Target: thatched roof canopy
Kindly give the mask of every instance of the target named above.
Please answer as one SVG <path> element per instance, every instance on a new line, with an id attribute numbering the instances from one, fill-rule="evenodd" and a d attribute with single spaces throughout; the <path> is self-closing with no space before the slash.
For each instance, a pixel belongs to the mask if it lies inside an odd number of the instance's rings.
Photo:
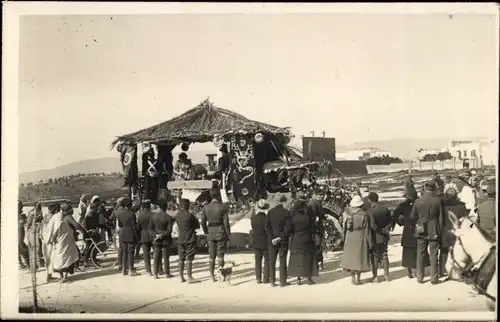
<path id="1" fill-rule="evenodd" d="M 207 99 L 194 108 L 172 119 L 133 133 L 120 136 L 112 143 L 115 144 L 120 141 L 131 143 L 148 142 L 188 141 L 193 142 L 207 142 L 212 140 L 215 135 L 222 135 L 242 133 L 256 133 L 258 132 L 270 134 L 280 137 L 286 137 L 290 135 L 289 129 L 275 126 L 256 121 L 250 120 L 240 114 L 221 108 L 215 106 Z"/>
<path id="2" fill-rule="evenodd" d="M 296 151 L 290 146 L 284 146 L 284 154 L 288 162 L 282 160 L 278 160 L 266 163 L 263 168 L 264 173 L 267 173 L 284 169 L 291 170 L 301 168 L 309 167 L 314 165 L 318 165 L 319 162 L 309 161 L 304 158 Z"/>

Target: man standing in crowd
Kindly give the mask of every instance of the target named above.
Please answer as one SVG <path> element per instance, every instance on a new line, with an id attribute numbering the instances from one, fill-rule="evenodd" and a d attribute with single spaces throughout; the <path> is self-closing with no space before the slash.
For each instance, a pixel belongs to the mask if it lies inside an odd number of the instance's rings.
<path id="1" fill-rule="evenodd" d="M 29 249 L 24 241 L 25 237 L 25 226 L 27 221 L 27 217 L 23 212 L 23 205 L 22 201 L 18 201 L 18 259 L 20 268 L 23 269 L 30 266 L 29 253 Z M 24 264 L 23 262 L 24 259 Z"/>
<path id="2" fill-rule="evenodd" d="M 279 254 L 280 268 L 280 286 L 284 288 L 287 284 L 287 257 L 289 245 L 289 234 L 291 230 L 291 217 L 290 212 L 283 207 L 283 205 L 287 200 L 284 195 L 279 194 L 277 196 L 279 204 L 273 208 L 269 210 L 265 227 L 268 238 L 269 246 L 269 258 L 270 282 L 272 287 L 276 287 L 276 260 Z M 304 195 L 304 191 L 299 191 L 297 195 Z"/>
<path id="3" fill-rule="evenodd" d="M 142 247 L 143 253 L 143 257 L 145 265 L 145 269 L 148 274 L 152 276 L 150 253 L 153 240 L 153 236 L 149 232 L 149 222 L 151 221 L 154 214 L 152 213 L 150 200 L 146 199 L 142 201 L 142 205 L 141 209 L 137 214 L 137 229 L 140 235 L 139 243 Z"/>
<path id="4" fill-rule="evenodd" d="M 136 276 L 134 268 L 134 251 L 139 235 L 137 228 L 136 217 L 132 210 L 132 201 L 128 198 L 124 198 L 121 203 L 122 205 L 116 212 L 117 223 L 119 228 L 119 236 L 122 254 L 122 275 Z"/>
<path id="5" fill-rule="evenodd" d="M 217 258 L 218 263 L 216 264 L 220 267 L 224 266 L 224 257 L 229 237 L 231 233 L 227 208 L 222 203 L 220 200 L 220 194 L 219 190 L 214 188 L 210 190 L 211 202 L 204 206 L 201 216 L 201 225 L 204 232 L 207 236 L 209 256 L 209 271 L 213 281 L 216 282 L 215 275 L 215 259 Z"/>
<path id="6" fill-rule="evenodd" d="M 410 174 L 406 180 L 404 182 L 404 197 L 417 195 L 417 192 L 412 179 L 412 175 Z"/>
<path id="7" fill-rule="evenodd" d="M 370 227 L 372 231 L 372 235 L 374 236 L 374 248 L 372 252 L 371 260 L 372 264 L 373 282 L 378 283 L 377 274 L 378 268 L 381 263 L 383 263 L 384 277 L 387 282 L 389 281 L 389 269 L 388 248 L 388 244 L 390 237 L 390 231 L 392 227 L 392 217 L 390 211 L 386 206 L 379 203 L 379 197 L 377 193 L 371 192 L 368 196 L 370 207 L 367 212 L 370 219 Z"/>
<path id="8" fill-rule="evenodd" d="M 495 209 L 496 205 L 496 188 L 495 183 L 492 179 L 491 181 L 487 183 L 486 193 L 486 197 L 484 201 L 478 206 L 478 222 L 481 227 L 494 239 L 496 239 L 496 213 Z"/>
<path id="9" fill-rule="evenodd" d="M 96 244 L 100 242 L 99 228 L 104 228 L 104 221 L 102 215 L 100 211 L 101 210 L 100 206 L 101 202 L 99 196 L 94 195 L 91 199 L 86 212 L 83 222 L 83 227 L 87 232 L 92 231 L 94 232 L 88 235 Z M 89 261 L 90 253 L 92 242 L 90 240 L 86 241 L 83 259 L 85 267 L 90 267 L 92 266 Z M 94 256 L 98 255 L 96 251 L 93 255 Z"/>
<path id="10" fill-rule="evenodd" d="M 36 244 L 36 249 L 35 253 L 37 254 L 38 262 L 39 266 L 45 266 L 42 248 L 41 228 L 43 217 L 42 208 L 42 204 L 38 201 L 34 206 L 33 210 L 30 211 L 28 215 L 26 227 L 26 231 L 28 235 L 28 247 L 31 251 Z M 37 262 L 35 259 L 35 266 Z M 35 242 L 36 238 L 36 243 Z"/>
<path id="11" fill-rule="evenodd" d="M 200 228 L 200 224 L 198 220 L 190 211 L 190 201 L 187 199 L 180 199 L 180 209 L 175 216 L 175 220 L 177 224 L 179 234 L 177 240 L 179 260 L 179 269 L 181 282 L 186 282 L 184 275 L 184 268 L 186 263 L 187 273 L 187 283 L 195 283 L 199 282 L 192 276 L 193 263 L 196 252 L 196 243 L 197 241 L 196 230 Z"/>
<path id="12" fill-rule="evenodd" d="M 158 200 L 159 211 L 153 216 L 148 228 L 150 234 L 154 237 L 153 241 L 154 245 L 154 278 L 157 279 L 160 272 L 160 268 L 163 260 L 163 266 L 166 279 L 167 278 L 172 278 L 173 276 L 170 271 L 170 248 L 172 245 L 172 232 L 174 223 L 174 219 L 166 213 L 168 202 L 162 198 Z"/>
<path id="13" fill-rule="evenodd" d="M 438 254 L 444 218 L 444 208 L 440 197 L 436 195 L 436 181 L 429 181 L 424 184 L 424 192 L 421 198 L 417 199 L 414 204 L 411 215 L 412 219 L 416 220 L 415 233 L 417 240 L 417 279 L 418 283 L 423 283 L 424 273 L 424 262 L 428 247 L 429 249 L 431 270 L 431 284 L 438 284 Z"/>
<path id="14" fill-rule="evenodd" d="M 444 197 L 444 183 L 439 174 L 438 171 L 434 171 L 433 176 L 433 181 L 435 182 L 436 186 L 436 192 L 437 196 L 442 197 Z"/>

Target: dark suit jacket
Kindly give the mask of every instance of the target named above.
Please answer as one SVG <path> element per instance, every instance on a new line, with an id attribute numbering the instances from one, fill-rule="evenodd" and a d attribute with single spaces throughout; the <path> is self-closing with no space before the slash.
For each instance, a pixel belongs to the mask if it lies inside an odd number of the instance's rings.
<path id="1" fill-rule="evenodd" d="M 479 204 L 478 209 L 478 218 L 479 224 L 484 230 L 492 236 L 490 237 L 496 238 L 496 205 L 495 198 L 488 197 L 488 199 Z"/>
<path id="2" fill-rule="evenodd" d="M 200 224 L 197 218 L 193 214 L 185 210 L 181 210 L 176 214 L 175 219 L 178 227 L 179 235 L 177 240 L 177 244 L 187 244 L 191 243 L 196 242 L 196 230 L 200 228 Z"/>
<path id="3" fill-rule="evenodd" d="M 388 242 L 389 236 L 383 233 L 383 230 L 392 227 L 392 217 L 390 212 L 388 208 L 384 205 L 380 204 L 377 204 L 368 209 L 367 213 L 370 218 L 370 227 L 372 231 L 372 236 L 374 236 L 374 242 L 377 244 Z"/>
<path id="4" fill-rule="evenodd" d="M 424 229 L 424 233 L 420 236 L 415 228 L 415 237 L 420 238 L 427 238 L 433 240 L 440 240 L 444 223 L 444 207 L 441 198 L 432 193 L 425 192 L 424 195 L 415 201 L 411 214 L 411 218 L 416 220 L 416 225 L 423 225 Z"/>
<path id="5" fill-rule="evenodd" d="M 119 238 L 121 242 L 130 243 L 136 243 L 139 239 L 139 233 L 137 227 L 136 217 L 134 213 L 130 210 L 123 207 L 121 207 L 115 211 L 115 216 L 116 214 L 119 230 Z"/>
<path id="6" fill-rule="evenodd" d="M 152 236 L 161 235 L 160 239 L 153 242 L 155 245 L 162 246 L 168 246 L 172 245 L 172 239 L 171 235 L 174 223 L 174 219 L 164 211 L 160 210 L 159 212 L 155 213 L 149 223 L 148 228 L 149 232 Z"/>
<path id="7" fill-rule="evenodd" d="M 258 212 L 252 216 L 251 219 L 252 234 L 253 240 L 252 247 L 255 249 L 262 249 L 266 250 L 268 247 L 268 238 L 267 233 L 265 228 L 267 219 L 266 214 L 262 212 Z"/>
<path id="8" fill-rule="evenodd" d="M 149 223 L 152 218 L 154 214 L 151 210 L 147 210 L 141 209 L 137 214 L 137 218 L 138 230 L 140 234 L 140 238 L 139 243 L 152 243 L 153 241 L 154 235 L 151 234 L 149 230 Z"/>
<path id="9" fill-rule="evenodd" d="M 281 244 L 286 244 L 287 246 L 289 242 L 289 238 L 291 231 L 291 216 L 289 211 L 285 209 L 282 205 L 278 205 L 273 208 L 269 210 L 267 217 L 265 229 L 268 237 L 268 242 L 270 245 L 273 238 L 280 237 L 281 239 Z"/>
<path id="10" fill-rule="evenodd" d="M 231 233 L 230 228 L 228 215 L 227 210 L 222 203 L 217 200 L 212 200 L 210 203 L 204 206 L 201 216 L 201 225 L 204 231 L 207 236 L 207 241 L 221 241 L 228 240 Z"/>
<path id="11" fill-rule="evenodd" d="M 450 213 L 452 213 L 459 219 L 466 216 L 467 211 L 466 208 L 465 203 L 461 202 L 458 198 L 444 198 L 443 202 L 445 210 L 444 215 L 444 221 L 443 219 L 444 224 L 441 241 L 441 247 L 446 248 L 451 247 L 454 243 L 456 239 L 454 235 L 451 231 L 454 228 L 450 219 Z"/>

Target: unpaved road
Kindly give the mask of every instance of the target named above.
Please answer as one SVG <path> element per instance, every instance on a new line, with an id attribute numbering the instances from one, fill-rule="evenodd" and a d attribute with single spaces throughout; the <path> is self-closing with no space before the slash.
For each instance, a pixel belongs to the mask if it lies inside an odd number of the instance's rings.
<path id="1" fill-rule="evenodd" d="M 401 248 L 396 240 L 390 247 L 391 281 L 377 284 L 368 283 L 358 286 L 350 285 L 350 277 L 341 270 L 341 252 L 328 254 L 325 264 L 325 268 L 316 279 L 317 284 L 312 286 L 299 286 L 291 279 L 292 285 L 285 288 L 272 288 L 268 285 L 254 283 L 253 254 L 247 253 L 234 253 L 226 256 L 237 263 L 233 277 L 233 286 L 222 288 L 208 280 L 207 255 L 198 255 L 195 263 L 194 276 L 203 282 L 196 284 L 182 284 L 178 278 L 177 257 L 171 259 L 175 278 L 155 280 L 144 272 L 143 263 L 137 264 L 139 276 L 133 277 L 123 276 L 115 269 L 99 271 L 89 271 L 71 276 L 71 282 L 62 286 L 58 283 L 42 284 L 37 288 L 43 305 L 76 313 L 203 313 L 315 313 L 354 312 L 411 311 L 434 311 L 438 312 L 465 311 L 486 311 L 483 297 L 472 294 L 470 286 L 462 283 L 448 281 L 438 285 L 431 285 L 426 277 L 426 283 L 420 285 L 413 279 L 407 279 L 405 270 L 400 265 Z M 27 305 L 31 300 L 32 294 L 30 276 L 27 272 L 21 272 L 20 281 L 20 305 Z M 39 281 L 44 281 L 44 271 L 38 273 Z M 368 279 L 371 273 L 364 273 L 361 279 Z"/>

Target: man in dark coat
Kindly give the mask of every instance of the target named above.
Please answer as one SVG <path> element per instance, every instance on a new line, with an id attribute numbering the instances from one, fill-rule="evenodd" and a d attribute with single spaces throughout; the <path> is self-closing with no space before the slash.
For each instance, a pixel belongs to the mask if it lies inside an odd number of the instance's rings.
<path id="1" fill-rule="evenodd" d="M 220 267 L 224 266 L 224 257 L 227 247 L 228 240 L 231 233 L 228 214 L 228 209 L 224 206 L 220 200 L 220 193 L 218 189 L 211 189 L 210 192 L 211 202 L 204 206 L 201 216 L 201 225 L 205 234 L 207 235 L 208 248 L 209 254 L 209 271 L 213 281 L 216 282 L 214 274 L 215 270 L 215 259 L 217 258 L 218 263 L 216 264 Z"/>
<path id="2" fill-rule="evenodd" d="M 436 195 L 436 185 L 435 181 L 429 181 L 424 184 L 424 192 L 421 198 L 416 200 L 412 209 L 411 218 L 416 220 L 415 236 L 417 239 L 417 279 L 419 283 L 423 283 L 424 271 L 424 264 L 425 256 L 429 248 L 431 268 L 431 284 L 439 284 L 438 275 L 438 252 L 440 244 L 442 231 L 444 224 L 444 208 L 441 198 Z"/>
<path id="3" fill-rule="evenodd" d="M 372 236 L 374 236 L 374 247 L 371 258 L 372 265 L 373 281 L 377 283 L 377 271 L 380 264 L 383 263 L 384 275 L 385 281 L 389 281 L 389 269 L 388 248 L 388 244 L 390 237 L 390 231 L 392 227 L 392 217 L 390 211 L 386 206 L 379 203 L 379 197 L 377 193 L 371 192 L 368 196 L 370 204 L 370 208 L 367 212 L 370 219 L 370 227 L 372 231 Z"/>
<path id="4" fill-rule="evenodd" d="M 193 262 L 196 254 L 196 240 L 197 242 L 196 230 L 200 228 L 200 224 L 198 220 L 190 211 L 190 201 L 187 199 L 180 199 L 180 208 L 175 217 L 175 220 L 177 224 L 179 233 L 177 241 L 179 260 L 179 267 L 181 282 L 186 282 L 184 275 L 184 266 L 186 261 L 187 267 L 187 283 L 194 283 L 198 282 L 192 275 Z"/>
<path id="5" fill-rule="evenodd" d="M 325 194 L 323 190 L 318 190 L 314 192 L 314 197 L 308 203 L 308 210 L 314 217 L 316 230 L 314 236 L 316 251 L 316 262 L 323 270 L 323 242 L 325 233 L 324 224 L 326 218 L 325 212 L 323 206 L 323 201 Z"/>
<path id="6" fill-rule="evenodd" d="M 445 267 L 449 252 L 449 248 L 454 244 L 455 240 L 455 236 L 451 231 L 453 228 L 452 222 L 450 220 L 450 213 L 452 213 L 459 219 L 466 216 L 466 208 L 465 204 L 459 200 L 457 196 L 457 191 L 453 188 L 449 188 L 445 193 L 445 197 L 443 200 L 443 204 L 445 208 L 445 212 L 444 225 L 442 235 L 440 248 L 439 253 L 439 273 L 440 277 L 446 276 L 446 271 Z"/>
<path id="7" fill-rule="evenodd" d="M 276 260 L 279 253 L 280 269 L 280 286 L 283 287 L 287 285 L 287 257 L 289 245 L 289 236 L 291 229 L 291 217 L 290 212 L 283 207 L 283 203 L 288 199 L 283 195 L 279 194 L 277 196 L 279 204 L 273 208 L 269 210 L 265 227 L 268 239 L 269 247 L 270 282 L 272 287 L 275 287 L 276 278 L 275 274 L 276 268 Z"/>
<path id="8" fill-rule="evenodd" d="M 119 230 L 119 238 L 121 246 L 122 256 L 122 275 L 136 276 L 134 268 L 134 252 L 136 244 L 139 239 L 139 233 L 137 227 L 137 220 L 135 214 L 131 211 L 132 203 L 129 198 L 125 198 L 122 202 L 122 206 L 115 213 Z"/>
<path id="9" fill-rule="evenodd" d="M 143 200 L 141 210 L 137 214 L 137 218 L 138 230 L 140 234 L 140 238 L 139 243 L 142 247 L 145 267 L 147 273 L 152 276 L 151 263 L 150 255 L 153 239 L 153 235 L 150 234 L 149 229 L 149 222 L 151 221 L 154 214 L 152 213 L 150 200 L 145 199 L 147 200 Z"/>
<path id="10" fill-rule="evenodd" d="M 485 200 L 478 206 L 478 222 L 481 228 L 482 228 L 494 239 L 496 239 L 496 200 L 495 202 L 496 194 L 496 188 L 494 180 L 487 183 Z"/>
<path id="11" fill-rule="evenodd" d="M 169 261 L 170 253 L 170 248 L 173 242 L 171 236 L 174 223 L 174 219 L 166 213 L 167 207 L 167 201 L 164 199 L 158 199 L 158 205 L 160 209 L 152 218 L 149 223 L 148 229 L 150 234 L 154 237 L 153 242 L 155 246 L 154 251 L 154 278 L 157 279 L 159 274 L 162 258 L 166 278 L 171 278 L 174 276 L 170 272 L 170 265 Z"/>
<path id="12" fill-rule="evenodd" d="M 406 180 L 404 182 L 404 197 L 411 196 L 413 196 L 417 194 L 416 187 L 415 189 L 414 183 L 412 179 L 412 175 L 410 174 Z"/>
<path id="13" fill-rule="evenodd" d="M 29 251 L 28 247 L 24 241 L 25 237 L 25 226 L 27 221 L 27 217 L 23 212 L 23 208 L 24 206 L 22 202 L 18 200 L 18 256 L 19 266 L 23 269 L 30 266 Z M 24 263 L 21 261 L 24 260 Z"/>
<path id="14" fill-rule="evenodd" d="M 26 225 L 26 232 L 28 236 L 27 240 L 28 242 L 28 248 L 31 252 L 35 244 L 36 244 L 36 253 L 38 258 L 38 262 L 40 266 L 45 266 L 43 254 L 42 250 L 41 229 L 43 217 L 42 210 L 42 204 L 39 202 L 37 202 L 32 210 L 28 214 Z M 35 242 L 35 233 L 36 235 L 36 243 Z"/>
<path id="15" fill-rule="evenodd" d="M 269 252 L 268 239 L 265 227 L 266 225 L 266 213 L 269 207 L 269 205 L 265 199 L 260 199 L 257 204 L 256 213 L 251 218 L 251 223 L 253 240 L 252 245 L 255 255 L 255 270 L 256 280 L 258 284 L 262 284 L 262 279 L 265 284 L 269 282 Z M 264 260 L 264 271 L 262 275 L 262 260 Z"/>
<path id="16" fill-rule="evenodd" d="M 433 176 L 433 181 L 435 182 L 436 186 L 436 192 L 437 196 L 442 197 L 444 197 L 444 182 L 437 171 L 434 171 Z"/>

